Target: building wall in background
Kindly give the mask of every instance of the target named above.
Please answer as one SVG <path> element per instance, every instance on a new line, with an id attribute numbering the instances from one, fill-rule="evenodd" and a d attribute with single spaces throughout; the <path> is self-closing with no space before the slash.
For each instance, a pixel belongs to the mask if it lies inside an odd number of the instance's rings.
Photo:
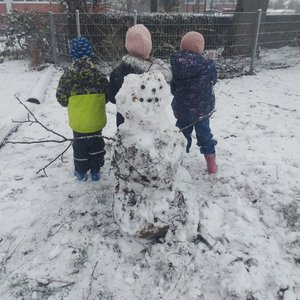
<path id="1" fill-rule="evenodd" d="M 14 1 L 8 1 L 0 0 L 0 13 L 9 13 L 9 5 L 14 10 L 24 11 L 29 10 L 37 10 L 43 12 L 47 12 L 51 11 L 56 12 L 61 12 L 61 6 L 59 2 L 51 1 L 28 1 L 24 0 Z"/>

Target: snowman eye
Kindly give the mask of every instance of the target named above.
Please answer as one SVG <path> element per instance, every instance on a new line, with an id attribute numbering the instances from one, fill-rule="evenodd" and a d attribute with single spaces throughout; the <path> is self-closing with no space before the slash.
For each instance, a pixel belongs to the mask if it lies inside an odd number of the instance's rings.
<path id="1" fill-rule="evenodd" d="M 159 100 L 160 99 L 156 97 L 155 100 L 155 102 L 158 102 Z"/>
<path id="2" fill-rule="evenodd" d="M 145 85 L 141 85 L 141 89 L 145 89 Z"/>
<path id="3" fill-rule="evenodd" d="M 140 98 L 140 102 L 143 102 L 145 100 L 142 98 Z"/>
<path id="4" fill-rule="evenodd" d="M 147 102 L 151 103 L 149 102 L 152 102 L 152 100 L 153 99 L 149 98 L 148 97 Z"/>

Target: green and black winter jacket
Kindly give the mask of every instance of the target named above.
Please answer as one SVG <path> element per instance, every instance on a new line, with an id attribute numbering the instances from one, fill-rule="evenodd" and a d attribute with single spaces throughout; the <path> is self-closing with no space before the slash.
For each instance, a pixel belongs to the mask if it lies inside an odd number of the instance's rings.
<path id="1" fill-rule="evenodd" d="M 64 72 L 59 81 L 56 93 L 57 101 L 63 106 L 68 108 L 69 124 L 73 131 L 80 133 L 93 133 L 102 130 L 105 126 L 107 121 L 105 108 L 106 100 L 106 90 L 108 85 L 108 81 L 102 73 L 96 67 L 91 58 L 85 57 L 74 61 L 69 69 Z"/>

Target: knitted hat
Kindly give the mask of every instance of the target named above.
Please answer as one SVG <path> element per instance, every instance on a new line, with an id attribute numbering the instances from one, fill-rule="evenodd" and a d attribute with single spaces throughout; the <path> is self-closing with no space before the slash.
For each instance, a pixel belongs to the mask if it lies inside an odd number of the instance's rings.
<path id="1" fill-rule="evenodd" d="M 204 50 L 205 43 L 203 35 L 198 32 L 193 31 L 189 31 L 191 32 L 186 33 L 183 37 L 180 44 L 180 50 L 183 51 L 188 51 L 199 54 L 202 54 Z"/>
<path id="2" fill-rule="evenodd" d="M 94 53 L 91 44 L 86 38 L 82 37 L 75 37 L 77 38 L 73 38 L 70 42 L 70 54 L 73 59 L 74 60 L 79 59 L 83 57 L 89 57 L 94 55 Z"/>
<path id="3" fill-rule="evenodd" d="M 133 26 L 129 28 L 126 34 L 125 47 L 130 55 L 140 58 L 144 59 L 148 59 L 150 55 L 152 49 L 152 45 L 151 34 L 147 28 L 143 25 L 142 24 L 138 24 Z"/>

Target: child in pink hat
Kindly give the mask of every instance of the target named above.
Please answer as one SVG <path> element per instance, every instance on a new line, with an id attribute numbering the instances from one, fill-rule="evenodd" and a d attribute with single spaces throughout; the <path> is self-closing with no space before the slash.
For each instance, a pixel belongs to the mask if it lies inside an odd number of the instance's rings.
<path id="1" fill-rule="evenodd" d="M 166 64 L 160 59 L 151 58 L 152 44 L 151 34 L 145 26 L 141 24 L 137 24 L 129 28 L 126 34 L 125 45 L 128 54 L 122 57 L 121 62 L 118 67 L 113 70 L 110 76 L 110 81 L 107 96 L 110 102 L 116 103 L 115 97 L 122 85 L 125 77 L 129 74 L 141 74 L 150 71 L 157 70 L 161 72 L 164 76 L 167 82 L 171 82 L 172 75 L 170 70 Z M 124 121 L 124 117 L 119 113 L 117 113 L 117 126 L 121 125 Z"/>
<path id="2" fill-rule="evenodd" d="M 182 36 L 180 47 L 180 51 L 173 54 L 170 59 L 172 72 L 171 91 L 174 97 L 172 103 L 172 109 L 177 120 L 176 124 L 187 139 L 187 146 L 186 150 L 188 153 L 192 143 L 192 139 L 191 134 L 195 128 L 197 143 L 206 160 L 208 173 L 211 174 L 217 173 L 218 167 L 216 163 L 216 159 L 215 146 L 217 142 L 213 138 L 210 127 L 210 118 L 214 111 L 215 107 L 215 96 L 213 91 L 213 87 L 217 81 L 217 73 L 214 61 L 211 59 L 203 56 L 205 41 L 203 36 L 199 32 L 191 31 Z"/>

